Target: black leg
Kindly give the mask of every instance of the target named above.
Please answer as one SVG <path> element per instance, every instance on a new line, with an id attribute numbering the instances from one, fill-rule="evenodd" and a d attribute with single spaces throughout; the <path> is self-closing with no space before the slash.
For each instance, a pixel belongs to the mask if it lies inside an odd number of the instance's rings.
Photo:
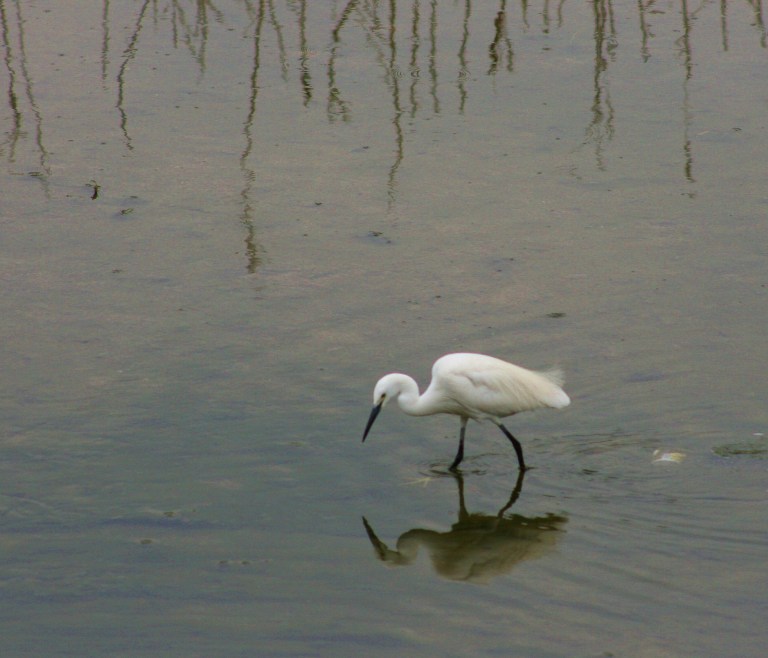
<path id="1" fill-rule="evenodd" d="M 524 461 L 522 447 L 519 441 L 506 429 L 502 423 L 498 422 L 497 425 L 506 436 L 511 441 L 517 455 L 520 470 L 524 472 L 527 468 Z"/>
<path id="2" fill-rule="evenodd" d="M 462 417 L 461 422 L 460 438 L 459 447 L 457 453 L 453 462 L 449 468 L 450 471 L 456 471 L 459 465 L 463 459 L 464 454 L 464 450 L 465 432 L 468 419 Z"/>
<path id="3" fill-rule="evenodd" d="M 519 470 L 517 481 L 509 499 L 505 506 L 501 508 L 497 514 L 497 517 L 501 519 L 504 514 L 517 500 L 521 492 L 525 473 L 525 470 Z"/>

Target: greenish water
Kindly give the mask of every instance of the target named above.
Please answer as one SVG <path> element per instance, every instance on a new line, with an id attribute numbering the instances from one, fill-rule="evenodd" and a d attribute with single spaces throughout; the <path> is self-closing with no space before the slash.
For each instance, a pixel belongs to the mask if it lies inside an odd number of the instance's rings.
<path id="1" fill-rule="evenodd" d="M 766 642 L 766 382 L 766 28 L 759 4 L 595 3 L 525 5 L 434 2 L 79 2 L 60 5 L 0 1 L 2 61 L 0 249 L 2 347 L 0 462 L 0 649 L 4 655 L 220 656 L 459 655 L 572 656 L 761 656 Z M 489 353 L 534 368 L 562 366 L 573 405 L 564 411 L 522 415 L 509 421 L 533 469 L 518 483 L 515 453 L 494 427 L 470 425 L 462 478 L 445 472 L 456 450 L 458 423 L 454 418 L 409 418 L 387 407 L 366 444 L 360 442 L 376 379 L 390 370 L 409 372 L 424 386 L 434 358 L 459 349 Z"/>

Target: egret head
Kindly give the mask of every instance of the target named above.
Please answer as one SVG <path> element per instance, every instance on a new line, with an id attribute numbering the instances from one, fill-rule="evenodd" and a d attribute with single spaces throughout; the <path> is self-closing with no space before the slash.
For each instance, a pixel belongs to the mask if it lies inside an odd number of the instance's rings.
<path id="1" fill-rule="evenodd" d="M 377 383 L 374 389 L 373 398 L 373 407 L 366 425 L 362 441 L 364 442 L 374 422 L 382 409 L 390 400 L 398 397 L 402 391 L 402 383 L 403 375 L 396 373 L 392 373 L 381 378 Z"/>

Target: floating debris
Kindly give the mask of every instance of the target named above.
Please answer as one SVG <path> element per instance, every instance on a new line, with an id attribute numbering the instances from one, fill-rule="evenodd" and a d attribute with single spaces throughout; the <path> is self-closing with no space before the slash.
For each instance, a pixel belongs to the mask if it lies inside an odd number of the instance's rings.
<path id="1" fill-rule="evenodd" d="M 658 449 L 653 451 L 653 458 L 652 463 L 668 462 L 675 463 L 680 463 L 686 458 L 686 454 L 678 451 L 667 451 Z"/>
<path id="2" fill-rule="evenodd" d="M 92 193 L 90 199 L 94 200 L 98 198 L 100 189 L 100 185 L 96 181 L 92 179 L 86 186 L 92 188 Z"/>
<path id="3" fill-rule="evenodd" d="M 715 447 L 712 452 L 721 457 L 732 457 L 745 456 L 760 459 L 764 459 L 768 458 L 768 441 L 758 433 L 755 433 L 756 440 L 729 444 Z"/>

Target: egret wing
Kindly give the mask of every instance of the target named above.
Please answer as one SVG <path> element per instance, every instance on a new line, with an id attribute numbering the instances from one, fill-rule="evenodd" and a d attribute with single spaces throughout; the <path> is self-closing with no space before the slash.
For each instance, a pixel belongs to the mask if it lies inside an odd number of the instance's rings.
<path id="1" fill-rule="evenodd" d="M 446 395 L 464 407 L 474 418 L 486 416 L 504 417 L 520 412 L 545 407 L 561 408 L 569 404 L 570 400 L 559 385 L 563 380 L 560 371 L 536 372 L 484 355 L 462 355 L 463 358 L 444 363 L 438 374 Z"/>

